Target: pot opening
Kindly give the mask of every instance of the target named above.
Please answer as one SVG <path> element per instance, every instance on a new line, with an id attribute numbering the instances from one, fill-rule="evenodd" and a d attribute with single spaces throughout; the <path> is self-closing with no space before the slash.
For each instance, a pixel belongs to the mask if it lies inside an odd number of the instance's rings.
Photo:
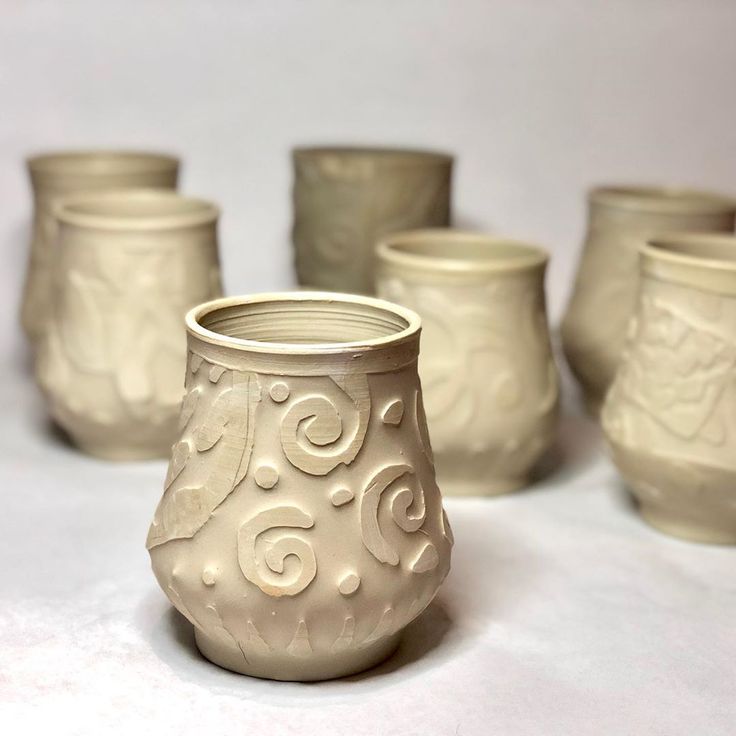
<path id="1" fill-rule="evenodd" d="M 344 145 L 346 146 L 310 146 L 294 148 L 293 155 L 296 160 L 303 159 L 333 157 L 352 162 L 370 161 L 379 164 L 385 163 L 394 164 L 452 163 L 452 156 L 444 152 L 418 149 Z"/>
<path id="2" fill-rule="evenodd" d="M 547 260 L 546 252 L 535 246 L 476 233 L 457 231 L 450 229 L 432 229 L 405 233 L 387 237 L 378 245 L 378 254 L 381 259 L 406 266 L 470 271 L 491 270 L 511 270 L 544 264 Z"/>
<path id="3" fill-rule="evenodd" d="M 720 264 L 732 268 L 736 267 L 736 236 L 712 234 L 687 235 L 657 238 L 649 242 L 647 249 L 652 255 L 666 257 L 670 255 L 687 259 L 696 259 L 702 262 L 708 262 L 714 265 Z"/>
<path id="4" fill-rule="evenodd" d="M 731 212 L 736 211 L 736 201 L 720 194 L 692 189 L 672 187 L 640 186 L 609 186 L 593 189 L 589 196 L 592 202 L 609 206 L 651 212 L 678 213 L 696 213 Z"/>
<path id="5" fill-rule="evenodd" d="M 321 295 L 310 296 L 305 293 L 299 295 L 267 296 L 246 301 L 225 299 L 214 303 L 194 316 L 197 324 L 209 331 L 225 337 L 269 345 L 306 345 L 326 347 L 332 345 L 363 344 L 375 341 L 382 342 L 418 328 L 418 317 L 413 322 L 411 312 L 406 316 L 386 302 L 374 299 L 366 299 Z"/>
<path id="6" fill-rule="evenodd" d="M 92 176 L 121 175 L 171 170 L 178 167 L 178 161 L 175 157 L 164 154 L 130 151 L 71 151 L 66 152 L 43 154 L 31 157 L 28 161 L 28 165 L 32 172 L 64 176 Z"/>

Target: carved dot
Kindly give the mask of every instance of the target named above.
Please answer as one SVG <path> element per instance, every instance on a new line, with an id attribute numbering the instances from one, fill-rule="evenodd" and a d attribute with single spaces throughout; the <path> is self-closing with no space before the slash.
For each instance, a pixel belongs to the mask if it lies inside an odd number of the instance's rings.
<path id="1" fill-rule="evenodd" d="M 354 573 L 348 573 L 338 582 L 338 588 L 340 593 L 345 596 L 350 596 L 357 590 L 360 584 L 360 577 Z"/>
<path id="2" fill-rule="evenodd" d="M 275 382 L 271 387 L 269 392 L 273 401 L 280 403 L 284 401 L 288 398 L 290 393 L 289 388 L 285 382 Z"/>
<path id="3" fill-rule="evenodd" d="M 255 470 L 255 480 L 258 486 L 266 490 L 273 488 L 279 480 L 279 475 L 277 471 L 274 467 L 267 465 L 262 465 Z"/>
<path id="4" fill-rule="evenodd" d="M 385 409 L 382 416 L 382 421 L 386 424 L 394 426 L 398 426 L 403 418 L 404 408 L 404 404 L 401 399 L 397 399 L 389 404 Z"/>
<path id="5" fill-rule="evenodd" d="M 332 503 L 335 507 L 340 507 L 352 501 L 354 497 L 354 493 L 346 488 L 341 488 L 333 491 L 330 498 Z"/>
<path id="6" fill-rule="evenodd" d="M 208 567 L 203 570 L 202 575 L 202 581 L 206 586 L 210 587 L 214 585 L 216 581 L 216 568 Z"/>
<path id="7" fill-rule="evenodd" d="M 218 365 L 214 365 L 210 368 L 209 375 L 209 380 L 213 383 L 218 383 L 218 382 L 225 371 L 225 367 Z"/>

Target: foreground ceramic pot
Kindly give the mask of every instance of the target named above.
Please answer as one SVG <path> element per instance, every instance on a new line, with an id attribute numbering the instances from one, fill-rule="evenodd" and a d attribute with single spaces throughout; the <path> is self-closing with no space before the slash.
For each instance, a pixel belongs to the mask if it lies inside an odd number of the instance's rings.
<path id="1" fill-rule="evenodd" d="M 176 434 L 186 360 L 185 312 L 194 305 L 221 294 L 216 229 L 218 209 L 209 203 L 159 190 L 129 190 L 92 195 L 79 195 L 62 200 L 56 210 L 59 227 L 54 264 L 51 317 L 40 344 L 36 368 L 38 380 L 47 397 L 52 416 L 80 448 L 93 455 L 111 459 L 136 459 L 168 455 Z"/>
<path id="2" fill-rule="evenodd" d="M 21 309 L 21 323 L 28 337 L 35 342 L 43 332 L 49 315 L 49 297 L 51 286 L 51 266 L 56 228 L 53 212 L 53 203 L 58 197 L 82 191 L 97 191 L 136 187 L 176 189 L 179 162 L 176 158 L 161 154 L 128 152 L 90 151 L 47 154 L 32 157 L 27 162 L 34 198 L 34 214 L 31 246 Z"/>
<path id="3" fill-rule="evenodd" d="M 423 321 L 423 346 L 420 368 L 439 486 L 445 495 L 490 495 L 510 491 L 527 485 L 536 462 L 554 440 L 558 411 L 558 376 L 551 352 L 546 316 L 544 282 L 547 254 L 539 248 L 481 234 L 448 230 L 429 230 L 403 233 L 385 238 L 378 244 L 377 292 L 383 297 L 415 309 Z"/>
<path id="4" fill-rule="evenodd" d="M 736 238 L 722 235 L 663 236 L 641 250 L 641 291 L 623 358 L 602 410 L 602 424 L 616 464 L 639 502 L 642 515 L 650 524 L 672 535 L 703 542 L 736 544 Z"/>
<path id="5" fill-rule="evenodd" d="M 300 285 L 344 292 L 372 294 L 374 289 L 375 243 L 382 235 L 411 228 L 450 225 L 452 157 L 441 153 L 413 150 L 360 148 L 299 148 L 292 153 L 295 175 L 293 194 L 294 202 L 293 238 L 297 276 Z"/>
<path id="6" fill-rule="evenodd" d="M 562 343 L 567 360 L 582 389 L 587 408 L 596 415 L 615 373 L 625 340 L 628 322 L 634 310 L 638 292 L 638 248 L 658 233 L 716 231 L 733 232 L 736 213 L 736 202 L 724 197 L 704 192 L 663 188 L 603 187 L 590 192 L 588 230 L 572 296 L 561 326 Z"/>
<path id="7" fill-rule="evenodd" d="M 197 644 L 205 657 L 225 668 L 250 675 L 283 680 L 319 680 L 354 673 L 380 662 L 395 650 L 402 629 L 428 605 L 448 571 L 452 538 L 435 480 L 416 365 L 419 343 L 419 322 L 416 314 L 379 300 L 325 293 L 298 292 L 219 300 L 193 309 L 187 316 L 190 350 L 179 441 L 173 447 L 164 493 L 146 540 L 156 578 L 175 607 L 194 625 Z"/>

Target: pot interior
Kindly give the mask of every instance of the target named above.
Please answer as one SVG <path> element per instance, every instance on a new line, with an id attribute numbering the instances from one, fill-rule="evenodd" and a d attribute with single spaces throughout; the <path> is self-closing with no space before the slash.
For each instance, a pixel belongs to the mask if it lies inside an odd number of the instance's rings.
<path id="1" fill-rule="evenodd" d="M 337 299 L 293 299 L 285 298 L 271 301 L 258 301 L 228 305 L 216 308 L 201 316 L 198 321 L 200 325 L 208 330 L 224 336 L 266 344 L 316 345 L 330 343 L 335 344 L 359 342 L 392 337 L 410 328 L 410 321 L 398 313 L 371 303 L 344 301 Z"/>

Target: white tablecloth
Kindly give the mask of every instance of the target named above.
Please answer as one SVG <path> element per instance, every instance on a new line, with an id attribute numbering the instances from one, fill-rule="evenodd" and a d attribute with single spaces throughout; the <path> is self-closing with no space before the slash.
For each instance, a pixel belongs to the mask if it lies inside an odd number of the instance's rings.
<path id="1" fill-rule="evenodd" d="M 143 540 L 162 487 L 165 463 L 111 464 L 86 457 L 68 446 L 47 426 L 43 406 L 26 375 L 11 369 L 0 388 L 2 452 L 0 467 L 0 734 L 299 734 L 505 736 L 520 734 L 692 734 L 712 736 L 736 734 L 736 549 L 701 546 L 671 539 L 650 529 L 638 517 L 603 451 L 596 428 L 587 418 L 568 415 L 563 421 L 558 460 L 545 479 L 523 493 L 487 500 L 448 500 L 446 505 L 456 537 L 451 573 L 434 605 L 408 629 L 399 652 L 381 667 L 349 679 L 309 685 L 263 681 L 229 673 L 205 661 L 196 650 L 190 625 L 172 609 L 151 574 Z"/>

